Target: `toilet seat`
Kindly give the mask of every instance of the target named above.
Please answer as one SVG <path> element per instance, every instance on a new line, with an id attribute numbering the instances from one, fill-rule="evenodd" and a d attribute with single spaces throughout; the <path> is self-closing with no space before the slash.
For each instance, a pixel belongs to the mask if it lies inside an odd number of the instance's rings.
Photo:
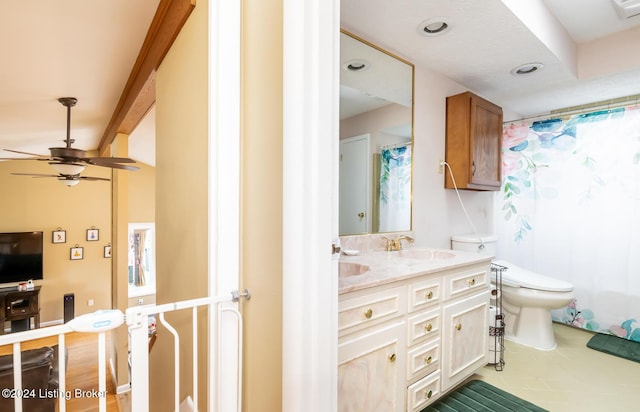
<path id="1" fill-rule="evenodd" d="M 496 260 L 492 263 L 508 268 L 502 274 L 502 279 L 503 285 L 514 287 L 519 287 L 543 291 L 556 292 L 568 292 L 573 291 L 574 287 L 571 283 L 549 277 L 524 269 L 506 261 L 500 260 Z"/>

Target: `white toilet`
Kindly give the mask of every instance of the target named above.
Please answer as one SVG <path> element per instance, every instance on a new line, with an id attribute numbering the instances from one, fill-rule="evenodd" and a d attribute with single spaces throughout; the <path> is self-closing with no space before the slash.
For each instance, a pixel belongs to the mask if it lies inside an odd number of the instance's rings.
<path id="1" fill-rule="evenodd" d="M 572 302 L 575 297 L 574 288 L 571 283 L 549 277 L 524 269 L 504 260 L 494 260 L 493 263 L 508 268 L 502 272 L 502 302 L 505 325 L 505 338 L 524 345 L 543 350 L 551 350 L 557 347 L 552 325 L 551 310 L 561 308 Z M 479 235 L 456 235 L 451 238 L 451 248 L 457 250 L 496 255 L 496 236 Z M 491 282 L 495 288 L 495 272 Z"/>

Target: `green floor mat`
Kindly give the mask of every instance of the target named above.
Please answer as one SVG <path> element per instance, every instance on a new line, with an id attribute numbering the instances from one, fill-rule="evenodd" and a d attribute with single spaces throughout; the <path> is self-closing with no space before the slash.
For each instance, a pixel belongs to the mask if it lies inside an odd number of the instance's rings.
<path id="1" fill-rule="evenodd" d="M 587 347 L 616 356 L 637 362 L 640 362 L 640 342 L 633 341 L 611 335 L 602 334 L 598 333 L 591 338 L 587 343 Z"/>
<path id="2" fill-rule="evenodd" d="M 484 382 L 477 380 L 472 380 L 439 400 L 422 411 L 423 412 L 508 412 L 512 411 L 523 412 L 546 412 L 546 410 Z"/>

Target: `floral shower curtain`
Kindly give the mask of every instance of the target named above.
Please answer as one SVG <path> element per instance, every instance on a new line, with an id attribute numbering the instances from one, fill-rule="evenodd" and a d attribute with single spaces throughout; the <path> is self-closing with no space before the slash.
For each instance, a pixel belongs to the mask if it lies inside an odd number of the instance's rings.
<path id="1" fill-rule="evenodd" d="M 381 152 L 380 185 L 380 196 L 379 231 L 384 232 L 404 230 L 409 230 L 411 226 L 411 172 L 412 152 L 410 143 L 405 145 L 387 148 L 383 148 Z"/>
<path id="2" fill-rule="evenodd" d="M 623 108 L 579 115 L 568 118 L 506 125 L 503 132 L 503 183 L 497 209 L 501 216 L 496 219 L 496 231 L 499 237 L 499 253 L 501 257 L 546 275 L 571 282 L 576 293 L 576 299 L 568 307 L 553 311 L 554 320 L 590 330 L 612 334 L 640 342 L 640 105 Z"/>

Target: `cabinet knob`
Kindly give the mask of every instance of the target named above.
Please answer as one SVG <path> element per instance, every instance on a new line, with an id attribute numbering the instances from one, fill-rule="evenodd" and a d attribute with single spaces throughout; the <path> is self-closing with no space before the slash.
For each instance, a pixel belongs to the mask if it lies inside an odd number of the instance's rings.
<path id="1" fill-rule="evenodd" d="M 473 279 L 468 280 L 468 285 L 471 286 L 475 285 L 475 278 L 471 278 Z"/>
<path id="2" fill-rule="evenodd" d="M 430 322 L 429 324 L 425 324 L 424 329 L 426 330 L 424 331 L 430 332 L 432 329 L 432 325 Z"/>
<path id="3" fill-rule="evenodd" d="M 430 300 L 431 299 L 433 298 L 433 293 L 434 292 L 430 291 L 426 293 L 425 296 L 426 298 Z"/>
<path id="4" fill-rule="evenodd" d="M 425 399 L 430 399 L 432 396 L 433 395 L 432 390 L 428 390 L 430 391 L 425 392 Z"/>
<path id="5" fill-rule="evenodd" d="M 370 308 L 365 311 L 364 316 L 368 319 L 370 319 L 371 318 L 373 314 L 373 310 Z"/>
<path id="6" fill-rule="evenodd" d="M 391 353 L 393 354 L 389 355 L 389 361 L 393 363 L 394 362 L 396 361 L 396 355 L 395 353 Z"/>
<path id="7" fill-rule="evenodd" d="M 432 357 L 430 356 L 426 357 L 425 356 L 424 360 L 427 365 L 428 365 L 432 363 Z"/>
<path id="8" fill-rule="evenodd" d="M 461 323 L 459 323 L 455 325 L 455 329 L 459 331 L 463 328 L 462 327 Z"/>

